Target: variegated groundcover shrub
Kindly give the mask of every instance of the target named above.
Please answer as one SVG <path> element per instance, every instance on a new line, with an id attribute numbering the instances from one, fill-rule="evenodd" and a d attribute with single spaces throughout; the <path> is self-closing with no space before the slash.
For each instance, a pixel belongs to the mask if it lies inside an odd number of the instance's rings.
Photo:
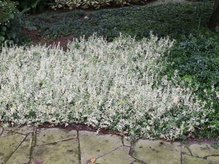
<path id="1" fill-rule="evenodd" d="M 132 136 L 139 136 L 149 138 L 159 137 L 173 140 L 185 134 L 192 132 L 197 128 L 201 128 L 203 124 L 208 121 L 207 115 L 212 109 L 205 109 L 205 103 L 198 100 L 192 90 L 174 85 L 168 81 L 166 76 L 159 80 L 158 75 L 162 69 L 165 62 L 165 56 L 168 52 L 174 43 L 167 38 L 159 39 L 152 35 L 150 39 L 145 39 L 138 41 L 130 37 L 118 37 L 112 42 L 108 42 L 104 39 L 93 36 L 86 40 L 84 39 L 76 40 L 68 45 L 69 50 L 65 52 L 58 47 L 49 48 L 44 46 L 18 47 L 8 48 L 4 47 L 0 55 L 0 121 L 7 123 L 12 122 L 16 124 L 31 124 L 29 123 L 41 124 L 48 122 L 54 124 L 60 124 L 81 123 L 99 128 L 107 128 L 126 133 Z M 176 72 L 175 81 L 179 77 Z"/>
<path id="2" fill-rule="evenodd" d="M 138 4 L 142 4 L 147 2 L 149 0 L 54 0 L 54 3 L 51 3 L 53 9 L 62 8 L 67 8 L 71 9 L 76 8 L 99 8 L 104 6 L 117 5 L 126 5 L 131 3 Z"/>

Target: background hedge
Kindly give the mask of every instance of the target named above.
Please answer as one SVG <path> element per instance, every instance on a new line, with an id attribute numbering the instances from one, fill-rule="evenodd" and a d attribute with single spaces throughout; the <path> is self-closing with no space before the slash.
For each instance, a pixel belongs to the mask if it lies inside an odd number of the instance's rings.
<path id="1" fill-rule="evenodd" d="M 120 6 L 132 4 L 144 4 L 148 2 L 150 0 L 54 0 L 54 4 L 53 2 L 52 7 L 53 9 L 62 8 L 67 8 L 71 9 L 78 8 L 99 8 L 109 6 L 113 7 L 114 6 Z"/>
<path id="2" fill-rule="evenodd" d="M 22 22 L 21 15 L 18 11 L 14 2 L 8 1 L 0 1 L 0 44 L 2 44 L 6 41 L 12 43 L 17 43 L 20 41 L 21 35 L 21 26 Z"/>

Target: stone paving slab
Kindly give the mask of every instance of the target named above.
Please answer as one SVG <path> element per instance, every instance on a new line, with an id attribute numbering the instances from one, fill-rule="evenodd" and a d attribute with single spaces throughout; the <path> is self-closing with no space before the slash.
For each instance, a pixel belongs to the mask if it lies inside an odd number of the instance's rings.
<path id="1" fill-rule="evenodd" d="M 42 128 L 44 129 L 37 130 L 37 136 L 36 145 L 40 145 L 45 144 L 56 142 L 60 142 L 64 140 L 78 139 L 77 138 L 77 131 L 72 130 L 70 131 L 64 129 L 52 128 Z"/>
<path id="2" fill-rule="evenodd" d="M 30 135 L 28 135 L 23 138 L 23 142 L 20 143 L 20 145 L 10 158 L 7 162 L 7 164 L 21 164 L 28 163 L 30 161 L 31 139 L 32 136 Z"/>
<path id="3" fill-rule="evenodd" d="M 34 164 L 36 163 L 57 164 L 69 164 L 73 163 L 78 164 L 80 159 L 79 158 L 79 151 L 78 144 L 77 131 L 71 130 L 73 131 L 68 131 L 63 129 L 53 128 L 48 128 L 46 129 L 44 128 L 36 131 L 36 144 L 34 148 L 33 149 L 32 157 Z"/>
<path id="4" fill-rule="evenodd" d="M 21 143 L 25 136 L 24 136 L 17 134 L 13 134 L 7 135 L 4 133 L 3 133 L 0 139 L 0 164 L 2 164 L 6 163 L 6 160 L 7 162 L 16 150 L 18 147 L 20 143 Z"/>
<path id="5" fill-rule="evenodd" d="M 204 143 L 200 144 L 195 143 L 195 144 L 186 145 L 186 144 L 182 146 L 182 151 L 184 155 L 187 159 L 185 160 L 194 161 L 195 164 L 196 160 L 198 161 L 202 160 L 204 164 L 205 163 L 210 163 L 208 162 L 215 164 L 219 164 L 219 149 L 217 148 L 212 147 L 212 145 Z"/>
<path id="6" fill-rule="evenodd" d="M 34 132 L 35 127 L 31 126 L 23 126 L 21 127 L 17 126 L 15 127 L 5 128 L 4 131 L 5 136 L 6 135 L 13 134 L 18 133 L 16 134 L 24 135 Z"/>
<path id="7" fill-rule="evenodd" d="M 95 133 L 91 132 L 81 131 L 80 133 L 79 131 L 80 144 L 81 154 L 81 158 L 82 164 L 91 163 L 92 163 L 92 160 L 96 160 L 97 163 L 102 163 L 107 164 L 118 163 L 125 164 L 130 163 L 135 160 L 129 155 L 129 151 L 130 147 L 122 145 L 122 138 L 118 136 L 108 135 L 98 135 Z"/>
<path id="8" fill-rule="evenodd" d="M 219 146 L 205 143 L 197 143 L 189 144 L 177 142 L 171 143 L 158 140 L 154 141 L 148 140 L 141 140 L 129 142 L 122 137 L 114 135 L 98 135 L 94 132 L 68 130 L 56 128 L 44 128 L 24 127 L 8 128 L 4 129 L 0 127 L 0 164 L 219 164 Z"/>
<path id="9" fill-rule="evenodd" d="M 168 164 L 180 164 L 181 159 L 180 152 L 180 143 L 176 142 L 174 143 L 170 143 L 162 141 L 156 141 L 144 140 L 140 140 L 135 144 L 134 148 L 134 152 L 133 153 L 136 158 L 146 163 L 155 164 L 163 164 L 161 163 Z"/>
<path id="10" fill-rule="evenodd" d="M 211 161 L 206 160 L 204 159 L 198 158 L 191 156 L 187 155 L 183 155 L 182 158 L 182 164 L 212 164 Z"/>
<path id="11" fill-rule="evenodd" d="M 33 164 L 79 164 L 79 156 L 78 145 L 77 140 L 71 140 L 69 141 L 57 143 L 53 145 L 48 145 L 36 146 L 33 151 L 32 158 L 32 160 Z"/>
<path id="12" fill-rule="evenodd" d="M 128 164 L 133 162 L 135 160 L 130 156 L 129 155 L 129 149 L 126 147 L 121 147 L 116 150 L 109 152 L 109 154 L 103 154 L 106 156 L 101 157 L 96 160 L 96 163 L 103 164 Z"/>
<path id="13" fill-rule="evenodd" d="M 218 154 L 218 161 L 219 159 L 219 153 L 218 149 L 212 147 L 211 145 L 207 144 L 193 144 L 188 147 L 190 150 L 193 156 L 204 158 L 207 158 L 211 156 L 211 155 L 215 155 Z"/>

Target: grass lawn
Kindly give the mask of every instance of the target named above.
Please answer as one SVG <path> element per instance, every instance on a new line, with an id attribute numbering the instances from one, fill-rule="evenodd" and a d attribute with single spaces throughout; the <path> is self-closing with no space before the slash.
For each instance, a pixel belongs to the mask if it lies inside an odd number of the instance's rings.
<path id="1" fill-rule="evenodd" d="M 26 18 L 26 28 L 30 30 L 37 30 L 46 40 L 51 40 L 70 35 L 72 35 L 76 38 L 83 36 L 87 39 L 95 33 L 98 36 L 103 36 L 109 43 L 99 43 L 104 50 L 104 45 L 110 49 L 108 44 L 117 42 L 113 40 L 121 34 L 128 36 L 135 37 L 136 41 L 132 43 L 138 47 L 142 39 L 150 36 L 151 30 L 158 38 L 158 42 L 162 38 L 168 37 L 175 42 L 172 46 L 168 47 L 166 51 L 163 51 L 158 63 L 161 69 L 155 73 L 159 77 L 152 87 L 159 90 L 159 86 L 163 84 L 163 77 L 166 76 L 171 83 L 171 87 L 179 86 L 183 88 L 187 87 L 193 90 L 193 92 L 201 101 L 206 102 L 205 109 L 209 109 L 214 108 L 211 112 L 207 113 L 208 120 L 203 123 L 199 127 L 199 121 L 195 127 L 195 135 L 203 137 L 219 137 L 219 33 L 211 31 L 206 27 L 208 20 L 212 12 L 213 6 L 213 2 L 193 2 L 195 3 L 170 4 L 155 6 L 135 6 L 112 9 L 104 9 L 93 11 L 89 11 L 77 10 L 65 12 L 47 12 L 36 15 L 31 15 Z M 129 127 L 123 127 L 129 129 L 135 127 L 136 131 L 129 131 L 129 134 L 142 134 L 139 136 L 154 137 L 159 137 L 163 134 L 174 132 L 173 136 L 167 136 L 171 139 L 178 138 L 188 135 L 189 127 L 185 122 L 186 130 L 179 134 L 175 132 L 173 127 L 181 127 L 180 123 L 189 121 L 190 116 L 195 118 L 197 113 L 189 114 L 190 107 L 185 102 L 182 109 L 188 112 L 189 117 L 180 118 L 183 114 L 180 112 L 172 112 L 169 110 L 160 118 L 163 122 L 158 123 L 155 121 L 156 126 L 145 132 L 151 133 L 146 135 L 142 129 L 138 129 L 136 124 L 145 128 L 151 123 L 142 121 L 129 124 Z M 114 130 L 118 130 L 121 127 L 117 127 L 122 119 L 127 120 L 132 114 L 130 109 L 130 113 L 121 117 L 110 116 L 111 119 L 116 119 L 108 126 L 99 120 L 103 118 L 96 119 L 98 126 L 110 128 L 116 127 Z M 140 117 L 143 120 L 151 120 L 151 114 Z M 103 105 L 99 104 L 101 110 L 105 110 L 106 104 Z M 135 46 L 129 45 L 134 54 Z M 108 71 L 103 65 L 99 65 L 103 70 Z M 124 102 L 119 102 L 123 104 L 129 100 L 123 97 Z M 138 68 L 143 75 L 144 68 Z M 141 59 L 140 66 L 145 64 Z M 176 70 L 179 76 L 175 77 Z M 115 60 L 109 59 L 113 64 Z M 123 109 L 127 107 L 120 104 Z M 94 59 L 86 59 L 93 62 Z M 155 47 L 159 48 L 157 42 Z M 86 69 L 91 68 L 85 65 Z M 120 49 L 117 51 L 114 53 L 119 53 Z M 111 64 L 106 61 L 106 65 Z M 132 103 L 128 108 L 132 108 Z M 79 47 L 83 45 L 78 43 Z M 139 80 L 136 84 L 140 84 Z M 133 87 L 130 83 L 131 89 Z M 168 127 L 168 120 L 170 126 Z M 75 43 L 73 46 L 77 46 Z M 131 55 L 129 52 L 127 55 Z"/>

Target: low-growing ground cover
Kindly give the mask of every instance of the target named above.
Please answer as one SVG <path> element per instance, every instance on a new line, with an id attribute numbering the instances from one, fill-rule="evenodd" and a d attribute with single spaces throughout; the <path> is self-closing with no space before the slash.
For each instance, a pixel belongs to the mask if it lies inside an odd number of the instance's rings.
<path id="1" fill-rule="evenodd" d="M 26 24 L 27 30 L 37 30 L 45 40 L 52 40 L 64 36 L 73 35 L 76 39 L 84 35 L 86 39 L 78 42 L 71 43 L 67 52 L 55 48 L 37 47 L 24 48 L 24 47 L 8 49 L 4 48 L 1 54 L 1 63 L 0 72 L 4 75 L 0 77 L 1 109 L 2 121 L 11 121 L 17 123 L 34 123 L 41 124 L 45 122 L 58 123 L 82 123 L 100 128 L 107 128 L 134 136 L 152 138 L 160 138 L 172 139 L 181 138 L 192 133 L 196 135 L 218 137 L 219 129 L 219 34 L 208 30 L 206 25 L 212 11 L 212 2 L 207 2 L 174 4 L 155 6 L 135 6 L 123 8 L 88 11 L 77 10 L 68 12 L 49 12 L 28 17 Z M 119 37 L 120 33 L 134 37 L 136 41 L 129 37 Z M 157 36 L 150 39 L 150 30 Z M 89 38 L 95 32 L 97 37 Z M 98 37 L 103 36 L 106 40 Z"/>
<path id="2" fill-rule="evenodd" d="M 109 43 L 101 38 L 92 37 L 87 40 L 83 39 L 69 44 L 69 50 L 66 52 L 57 48 L 48 48 L 40 46 L 25 48 L 23 47 L 3 48 L 0 58 L 1 63 L 0 70 L 1 75 L 0 80 L 1 87 L 0 94 L 0 110 L 1 120 L 5 122 L 11 122 L 18 124 L 34 123 L 39 124 L 47 123 L 60 124 L 81 123 L 99 128 L 106 128 L 125 133 L 134 137 L 159 138 L 163 138 L 173 140 L 195 132 L 197 128 L 203 128 L 203 125 L 209 120 L 207 117 L 212 111 L 211 107 L 206 108 L 206 102 L 198 99 L 193 90 L 175 85 L 164 76 L 160 80 L 159 75 L 166 64 L 166 57 L 174 43 L 167 38 L 162 39 L 154 36 L 138 41 L 129 37 L 120 37 Z M 173 80 L 177 80 L 178 76 L 176 72 Z"/>
<path id="3" fill-rule="evenodd" d="M 170 4 L 155 6 L 137 6 L 115 9 L 106 9 L 95 11 L 86 11 L 78 10 L 69 12 L 57 13 L 46 13 L 35 16 L 31 16 L 28 18 L 30 27 L 34 28 L 40 31 L 43 36 L 47 38 L 55 38 L 71 34 L 76 38 L 82 35 L 88 37 L 95 32 L 99 36 L 103 36 L 109 41 L 111 41 L 121 33 L 141 39 L 148 36 L 151 30 L 156 35 L 160 37 L 164 36 L 168 36 L 175 40 L 175 43 L 166 59 L 165 68 L 162 75 L 167 75 L 169 80 L 173 78 L 175 70 L 177 70 L 181 79 L 177 81 L 183 86 L 187 86 L 193 88 L 202 100 L 207 101 L 209 106 L 213 104 L 215 111 L 209 117 L 210 121 L 206 126 L 209 132 L 204 131 L 204 135 L 218 136 L 219 126 L 219 102 L 217 94 L 219 91 L 219 34 L 208 29 L 207 24 L 212 11 L 212 2 L 194 2 Z M 206 97 L 206 92 L 208 93 Z"/>
<path id="4" fill-rule="evenodd" d="M 206 28 L 207 22 L 212 13 L 213 3 L 207 2 L 197 3 L 186 3 L 184 4 L 178 3 L 153 6 L 136 6 L 112 9 L 105 9 L 93 11 L 76 10 L 67 12 L 46 12 L 41 14 L 28 17 L 29 23 L 27 27 L 40 31 L 44 37 L 53 39 L 71 34 L 75 37 L 79 37 L 83 35 L 87 37 L 92 35 L 96 32 L 98 36 L 105 36 L 110 42 L 115 37 L 119 36 L 121 33 L 134 36 L 138 39 L 149 36 L 150 31 L 151 31 L 160 36 L 169 36 L 175 39 L 179 39 L 190 34 L 202 34 L 208 33 L 213 34 Z"/>

